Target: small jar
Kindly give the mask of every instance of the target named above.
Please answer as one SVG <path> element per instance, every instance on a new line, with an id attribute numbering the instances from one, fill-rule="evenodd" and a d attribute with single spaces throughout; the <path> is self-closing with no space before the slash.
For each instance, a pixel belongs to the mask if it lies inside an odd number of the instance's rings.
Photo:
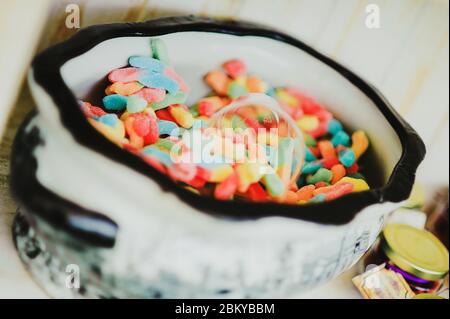
<path id="1" fill-rule="evenodd" d="M 365 267 L 371 264 L 374 265 L 386 264 L 386 268 L 402 275 L 416 294 L 427 293 L 434 293 L 440 288 L 449 269 L 449 256 L 447 248 L 430 232 L 407 225 L 399 224 L 388 224 L 383 231 L 378 244 L 373 251 L 366 256 L 364 260 Z"/>

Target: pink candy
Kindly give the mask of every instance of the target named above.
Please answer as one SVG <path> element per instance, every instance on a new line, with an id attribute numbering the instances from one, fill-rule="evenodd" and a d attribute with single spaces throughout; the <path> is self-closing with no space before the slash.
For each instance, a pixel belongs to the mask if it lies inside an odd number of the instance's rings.
<path id="1" fill-rule="evenodd" d="M 110 72 L 108 76 L 109 81 L 114 82 L 121 82 L 125 83 L 138 81 L 139 79 L 139 68 L 129 67 L 127 68 L 117 69 Z"/>
<path id="2" fill-rule="evenodd" d="M 145 100 L 149 103 L 156 103 L 160 102 L 164 100 L 166 95 L 166 91 L 164 89 L 158 88 L 142 88 L 142 89 L 138 91 L 135 95 L 139 96 Z"/>
<path id="3" fill-rule="evenodd" d="M 164 71 L 164 74 L 168 77 L 174 80 L 178 84 L 181 91 L 184 92 L 188 92 L 189 90 L 189 89 L 183 78 L 176 73 L 172 68 L 166 67 Z"/>

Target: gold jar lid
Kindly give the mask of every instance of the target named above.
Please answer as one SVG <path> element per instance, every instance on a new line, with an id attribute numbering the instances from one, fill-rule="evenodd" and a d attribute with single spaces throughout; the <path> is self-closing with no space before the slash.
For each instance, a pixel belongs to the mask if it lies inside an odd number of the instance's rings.
<path id="1" fill-rule="evenodd" d="M 423 293 L 415 295 L 412 299 L 445 299 L 445 298 L 436 294 L 426 293 Z"/>
<path id="2" fill-rule="evenodd" d="M 422 279 L 429 280 L 438 280 L 443 278 L 448 273 L 449 267 L 449 254 L 447 248 L 431 233 L 425 230 L 415 228 L 409 225 L 397 224 L 388 224 L 383 231 L 381 241 L 381 247 L 386 255 L 396 266 L 409 273 Z"/>

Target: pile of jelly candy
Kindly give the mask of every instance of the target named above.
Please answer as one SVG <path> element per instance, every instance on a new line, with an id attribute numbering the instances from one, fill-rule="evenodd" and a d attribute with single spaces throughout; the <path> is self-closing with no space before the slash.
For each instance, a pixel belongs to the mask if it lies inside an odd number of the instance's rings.
<path id="1" fill-rule="evenodd" d="M 359 130 L 349 134 L 338 120 L 319 103 L 293 87 L 272 87 L 260 77 L 248 73 L 245 63 L 238 59 L 232 59 L 223 63 L 220 69 L 211 71 L 204 75 L 204 80 L 212 92 L 192 105 L 186 105 L 189 89 L 182 77 L 177 74 L 170 64 L 167 49 L 160 38 L 150 40 L 151 56 L 131 56 L 128 61 L 129 66 L 113 70 L 108 75 L 109 84 L 106 88 L 102 106 L 95 106 L 87 102 L 80 102 L 81 108 L 90 124 L 108 139 L 125 150 L 131 152 L 187 189 L 202 196 L 213 196 L 219 200 L 251 201 L 256 202 L 273 201 L 289 204 L 315 203 L 332 200 L 349 193 L 367 190 L 369 186 L 359 171 L 358 160 L 368 148 L 369 141 L 365 133 Z M 299 173 L 293 181 L 289 179 L 299 159 L 293 158 L 294 139 L 287 133 L 288 125 L 263 108 L 255 105 L 224 119 L 232 131 L 228 134 L 209 129 L 211 117 L 232 102 L 242 98 L 251 93 L 265 94 L 275 99 L 281 107 L 295 122 L 303 134 L 304 146 L 304 160 Z M 192 140 L 196 130 L 198 146 Z"/>

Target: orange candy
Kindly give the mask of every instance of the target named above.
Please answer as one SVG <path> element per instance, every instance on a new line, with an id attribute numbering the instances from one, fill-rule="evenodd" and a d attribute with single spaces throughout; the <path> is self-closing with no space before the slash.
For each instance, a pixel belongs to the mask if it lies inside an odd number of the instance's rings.
<path id="1" fill-rule="evenodd" d="M 345 167 L 341 164 L 336 164 L 338 165 L 334 165 L 331 169 L 332 174 L 332 178 L 331 183 L 332 185 L 336 183 L 340 180 L 346 175 L 346 171 Z"/>
<path id="2" fill-rule="evenodd" d="M 315 186 L 313 185 L 307 185 L 305 186 L 304 186 L 297 191 L 297 197 L 298 201 L 307 201 L 313 197 L 313 193 L 315 189 Z"/>

